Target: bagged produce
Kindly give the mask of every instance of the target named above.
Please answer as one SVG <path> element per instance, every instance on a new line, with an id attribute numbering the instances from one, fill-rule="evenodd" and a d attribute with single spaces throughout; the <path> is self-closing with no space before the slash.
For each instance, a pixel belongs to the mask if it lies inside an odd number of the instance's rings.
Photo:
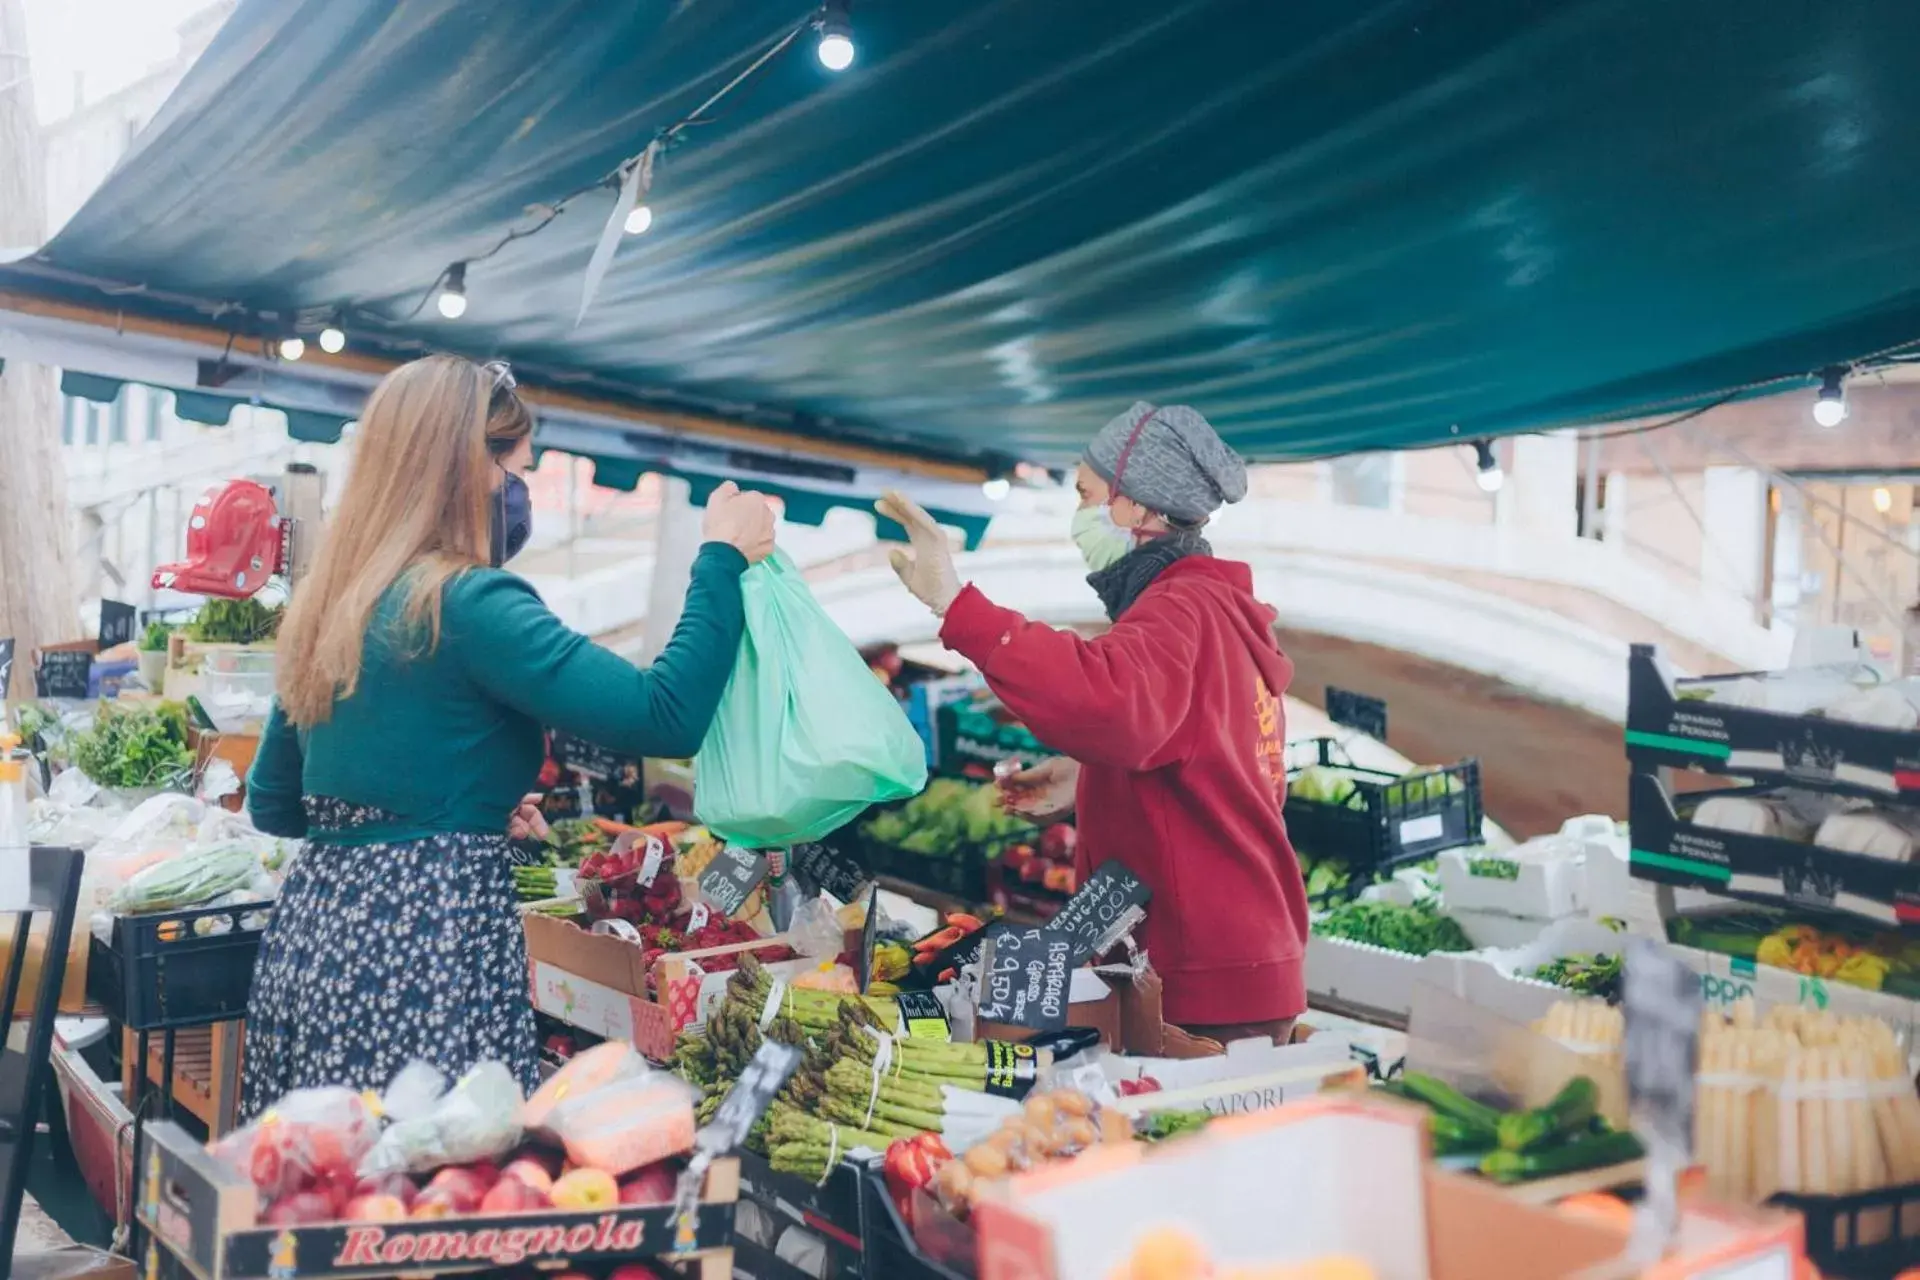
<path id="1" fill-rule="evenodd" d="M 817 841 L 854 819 L 870 805 L 916 795 L 926 784 L 925 747 L 894 698 L 812 596 L 793 564 L 777 551 L 742 575 L 746 623 L 740 654 L 713 723 L 695 759 L 695 809 L 701 821 L 726 842 L 759 849 Z"/>
<path id="2" fill-rule="evenodd" d="M 543 1129 L 561 1142 L 570 1160 L 577 1165 L 605 1171 L 616 1176 L 691 1150 L 694 1143 L 696 1090 L 667 1072 L 651 1071 L 643 1075 L 629 1075 L 603 1087 L 574 1095 L 551 1108 Z"/>
<path id="3" fill-rule="evenodd" d="M 337 1210 L 350 1196 L 357 1180 L 356 1168 L 379 1139 L 380 1102 L 343 1086 L 293 1090 L 252 1123 L 217 1141 L 210 1153 L 252 1181 L 264 1200 L 273 1203 L 294 1195 L 311 1193 Z"/>
<path id="4" fill-rule="evenodd" d="M 1833 814 L 1821 824 L 1814 838 L 1814 843 L 1826 848 L 1899 862 L 1912 862 L 1920 845 L 1920 824 L 1910 817 L 1877 810 L 1862 810 Z"/>
<path id="5" fill-rule="evenodd" d="M 626 1077 L 646 1074 L 650 1069 L 645 1060 L 625 1041 L 608 1041 L 576 1054 L 539 1088 L 524 1105 L 521 1116 L 522 1124 L 529 1130 L 543 1130 L 554 1109 L 569 1099 L 601 1088 Z"/>
<path id="6" fill-rule="evenodd" d="M 129 879 L 112 898 L 110 908 L 121 915 L 176 910 L 211 901 L 250 884 L 259 868 L 259 859 L 251 849 L 241 845 L 219 844 L 152 864 Z"/>
<path id="7" fill-rule="evenodd" d="M 418 1062 L 403 1070 L 389 1094 L 388 1106 L 396 1120 L 357 1164 L 357 1173 L 364 1178 L 397 1172 L 421 1172 L 452 1164 L 465 1164 L 498 1156 L 515 1145 L 521 1136 L 522 1096 L 512 1072 L 501 1062 L 484 1062 L 473 1068 L 448 1091 L 437 1070 Z M 422 1106 L 422 1096 L 433 1100 Z"/>

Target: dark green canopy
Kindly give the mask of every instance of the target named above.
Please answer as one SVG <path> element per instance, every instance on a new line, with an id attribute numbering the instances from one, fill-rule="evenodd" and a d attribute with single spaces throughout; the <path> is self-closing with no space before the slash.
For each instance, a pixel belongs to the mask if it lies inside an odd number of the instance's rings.
<path id="1" fill-rule="evenodd" d="M 0 289 L 258 334 L 341 310 L 356 351 L 399 357 L 429 347 L 514 358 L 530 381 L 943 458 L 1071 460 L 1092 430 L 1135 398 L 1192 402 L 1257 460 L 1425 444 L 1681 407 L 1920 338 L 1920 148 L 1912 143 L 1920 106 L 1920 4 L 1890 0 L 862 0 L 852 10 L 859 60 L 838 77 L 820 67 L 805 36 L 660 159 L 651 232 L 624 240 L 596 303 L 576 330 L 582 275 L 616 193 L 593 190 L 541 231 L 472 266 L 468 315 L 450 324 L 426 300 L 442 270 L 538 219 L 527 210 L 596 182 L 808 16 L 805 0 L 247 0 L 106 186 L 38 258 L 0 271 Z"/>

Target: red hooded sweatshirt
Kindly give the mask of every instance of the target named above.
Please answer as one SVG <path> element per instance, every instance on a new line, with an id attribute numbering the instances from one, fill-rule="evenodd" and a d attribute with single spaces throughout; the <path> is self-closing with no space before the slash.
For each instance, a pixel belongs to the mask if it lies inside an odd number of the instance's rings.
<path id="1" fill-rule="evenodd" d="M 1283 821 L 1285 722 L 1281 700 L 1293 670 L 1269 630 L 1275 614 L 1251 595 L 1251 571 L 1245 564 L 1194 555 L 1171 564 L 1105 634 L 1090 641 L 998 607 L 970 585 L 952 602 L 941 629 L 943 642 L 978 665 L 994 693 L 1045 743 L 1082 763 L 1076 803 L 1080 878 L 1110 858 L 1127 865 L 1153 892 L 1140 938 L 1164 981 L 1164 1014 L 1170 1022 L 1189 1026 L 1260 1022 L 1295 1017 L 1305 1009 L 1303 958 L 1308 921 L 1305 885 Z"/>

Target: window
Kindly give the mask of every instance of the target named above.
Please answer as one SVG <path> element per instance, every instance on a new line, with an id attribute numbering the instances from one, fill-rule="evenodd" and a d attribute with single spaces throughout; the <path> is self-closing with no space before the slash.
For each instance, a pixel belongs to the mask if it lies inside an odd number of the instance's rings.
<path id="1" fill-rule="evenodd" d="M 83 403 L 71 397 L 62 396 L 62 422 L 61 435 L 63 445 L 71 446 L 76 438 L 78 417 L 83 411 Z"/>
<path id="2" fill-rule="evenodd" d="M 145 439 L 150 442 L 160 441 L 163 437 L 164 427 L 162 400 L 163 393 L 156 389 L 148 388 L 144 396 L 145 408 Z"/>
<path id="3" fill-rule="evenodd" d="M 1582 472 L 1578 477 L 1575 494 L 1576 522 L 1576 536 L 1602 541 L 1605 531 L 1605 511 L 1607 503 L 1607 476 L 1603 471 L 1592 476 L 1593 487 L 1591 521 L 1589 519 L 1587 486 L 1589 481 L 1588 473 Z"/>
<path id="4" fill-rule="evenodd" d="M 113 402 L 106 409 L 109 425 L 109 443 L 125 443 L 128 437 L 129 395 L 127 388 L 123 386 Z"/>
<path id="5" fill-rule="evenodd" d="M 96 445 L 100 443 L 101 407 L 92 401 L 80 400 L 79 405 L 84 417 L 84 442 L 88 445 Z"/>
<path id="6" fill-rule="evenodd" d="M 1333 500 L 1339 504 L 1385 510 L 1392 505 L 1395 459 L 1391 453 L 1355 454 L 1334 459 L 1328 464 Z"/>

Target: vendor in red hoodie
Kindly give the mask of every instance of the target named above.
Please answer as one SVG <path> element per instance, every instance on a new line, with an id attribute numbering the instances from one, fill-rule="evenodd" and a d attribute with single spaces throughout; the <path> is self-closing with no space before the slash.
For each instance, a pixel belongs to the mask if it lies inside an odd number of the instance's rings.
<path id="1" fill-rule="evenodd" d="M 893 551 L 894 568 L 912 593 L 943 617 L 942 641 L 977 665 L 991 688 L 1040 740 L 1066 755 L 1003 782 L 1009 808 L 1043 821 L 1077 810 L 1079 878 L 1113 858 L 1134 872 L 1153 893 L 1140 937 L 1164 984 L 1164 1014 L 1171 1023 L 1222 1042 L 1254 1035 L 1285 1036 L 1305 1005 L 1303 956 L 1308 920 L 1304 883 L 1284 825 L 1283 695 L 1293 670 L 1272 636 L 1273 611 L 1253 598 L 1249 566 L 1214 558 L 1201 530 L 1215 510 L 1246 496 L 1246 467 L 1195 409 L 1138 403 L 1102 428 L 1079 465 L 1072 535 L 1092 571 L 1088 579 L 1114 625 L 1092 641 L 1026 618 L 958 581 L 947 537 L 924 511 L 897 493 L 886 494 L 878 510 L 907 528 L 911 549 Z"/>

